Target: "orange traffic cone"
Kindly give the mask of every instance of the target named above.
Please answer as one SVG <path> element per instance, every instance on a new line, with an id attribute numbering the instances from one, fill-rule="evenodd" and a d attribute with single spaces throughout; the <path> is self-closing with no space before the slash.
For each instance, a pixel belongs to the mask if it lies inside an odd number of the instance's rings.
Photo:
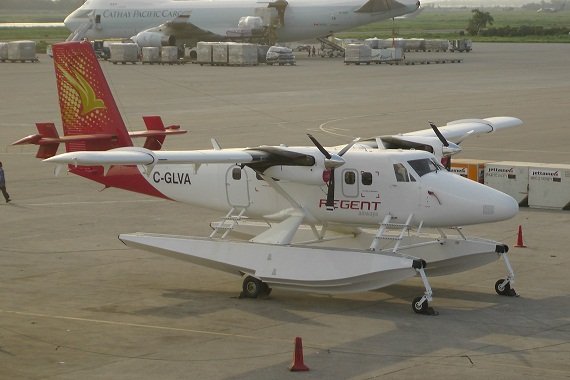
<path id="1" fill-rule="evenodd" d="M 303 352 L 302 341 L 301 337 L 296 337 L 295 340 L 295 349 L 293 358 L 293 362 L 290 367 L 290 371 L 309 371 L 309 369 L 304 363 L 303 356 Z"/>
<path id="2" fill-rule="evenodd" d="M 517 242 L 515 246 L 516 247 L 522 248 L 526 248 L 526 246 L 523 241 L 522 228 L 521 224 L 520 226 L 519 224 L 518 231 Z"/>

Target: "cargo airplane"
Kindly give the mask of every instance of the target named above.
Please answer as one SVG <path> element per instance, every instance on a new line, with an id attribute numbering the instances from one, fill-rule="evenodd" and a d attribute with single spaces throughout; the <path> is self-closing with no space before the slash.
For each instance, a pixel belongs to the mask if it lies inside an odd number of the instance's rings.
<path id="1" fill-rule="evenodd" d="M 440 163 L 440 159 L 460 151 L 458 143 L 469 136 L 521 125 L 521 120 L 511 117 L 459 120 L 446 125 L 404 134 L 352 141 L 343 146 L 323 147 L 313 135 L 308 135 L 312 146 L 265 146 L 225 149 L 212 139 L 213 150 L 161 151 L 162 142 L 169 129 L 162 128 L 136 133 L 128 133 L 91 45 L 85 42 L 68 42 L 54 45 L 53 50 L 64 136 L 59 138 L 50 127 L 15 143 L 40 145 L 40 157 L 53 164 L 58 172 L 65 168 L 71 173 L 102 184 L 165 199 L 218 210 L 224 217 L 211 224 L 213 231 L 209 237 L 197 237 L 134 233 L 120 234 L 119 239 L 129 246 L 180 259 L 243 277 L 242 296 L 252 298 L 268 294 L 272 287 L 323 293 L 355 292 L 376 289 L 416 276 L 421 278 L 426 291 L 411 303 L 416 313 L 430 313 L 432 293 L 427 277 L 461 272 L 503 258 L 508 276 L 495 282 L 495 290 L 502 295 L 516 295 L 513 288 L 514 274 L 507 256 L 508 247 L 501 242 L 467 237 L 457 226 L 502 221 L 518 213 L 518 203 L 506 194 L 449 172 Z M 146 135 L 145 147 L 133 146 L 131 136 Z M 66 153 L 55 155 L 60 141 L 66 144 Z M 153 133 L 162 139 L 160 143 L 153 142 Z M 433 228 L 434 233 L 425 233 L 425 228 Z M 443 230 L 452 227 L 455 235 Z"/>
<path id="2" fill-rule="evenodd" d="M 335 1 L 321 0 L 282 0 L 268 1 L 246 0 L 139 0 L 129 1 L 87 0 L 83 5 L 69 15 L 64 21 L 66 27 L 73 32 L 68 40 L 122 38 L 131 38 L 142 47 L 158 47 L 168 45 L 183 45 L 194 46 L 197 41 L 223 41 L 228 40 L 262 42 L 267 43 L 296 41 L 326 36 L 338 32 L 374 22 L 408 14 L 417 10 L 420 5 L 419 0 L 339 0 Z"/>

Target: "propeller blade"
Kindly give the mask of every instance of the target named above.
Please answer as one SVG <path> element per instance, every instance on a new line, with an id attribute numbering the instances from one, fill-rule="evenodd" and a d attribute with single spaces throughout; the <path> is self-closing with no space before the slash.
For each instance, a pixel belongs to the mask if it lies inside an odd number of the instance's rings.
<path id="1" fill-rule="evenodd" d="M 331 170 L 330 177 L 328 185 L 327 199 L 326 202 L 326 209 L 329 211 L 333 211 L 334 209 L 335 183 L 335 178 L 334 174 L 335 172 L 334 168 L 332 169 Z"/>
<path id="2" fill-rule="evenodd" d="M 338 154 L 339 156 L 343 156 L 349 149 L 351 149 L 354 144 L 360 140 L 360 138 L 358 137 L 351 141 L 351 142 L 341 149 L 341 150 Z"/>
<path id="3" fill-rule="evenodd" d="M 429 121 L 428 122 L 434 131 L 436 135 L 445 147 L 449 147 L 449 143 L 433 122 Z"/>
<path id="4" fill-rule="evenodd" d="M 307 135 L 318 149 L 327 159 L 331 159 L 331 154 L 327 151 L 324 148 L 311 134 L 307 134 Z"/>

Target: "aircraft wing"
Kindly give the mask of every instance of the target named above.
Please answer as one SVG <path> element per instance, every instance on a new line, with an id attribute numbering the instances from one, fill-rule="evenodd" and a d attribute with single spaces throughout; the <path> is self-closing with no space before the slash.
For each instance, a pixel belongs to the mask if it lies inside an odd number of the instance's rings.
<path id="1" fill-rule="evenodd" d="M 384 12 L 400 8 L 406 8 L 406 5 L 394 0 L 368 0 L 367 2 L 354 12 L 361 13 L 369 13 Z"/>
<path id="2" fill-rule="evenodd" d="M 491 117 L 484 119 L 463 119 L 450 122 L 446 125 L 439 128 L 439 130 L 446 139 L 455 143 L 459 143 L 467 137 L 475 135 L 494 132 L 500 130 L 521 125 L 523 123 L 520 119 L 512 117 Z M 410 136 L 437 137 L 432 128 L 402 134 L 402 136 Z"/>
<path id="3" fill-rule="evenodd" d="M 270 166 L 277 165 L 312 166 L 316 162 L 313 156 L 277 147 L 263 147 L 241 150 L 226 149 L 183 151 L 155 151 L 138 147 L 127 147 L 101 151 L 79 151 L 66 153 L 54 156 L 43 161 L 58 164 L 68 164 L 78 166 L 86 166 L 137 165 L 153 166 L 159 164 L 196 164 L 194 165 L 225 163 L 248 164 L 252 167 L 258 167 L 263 170 Z"/>

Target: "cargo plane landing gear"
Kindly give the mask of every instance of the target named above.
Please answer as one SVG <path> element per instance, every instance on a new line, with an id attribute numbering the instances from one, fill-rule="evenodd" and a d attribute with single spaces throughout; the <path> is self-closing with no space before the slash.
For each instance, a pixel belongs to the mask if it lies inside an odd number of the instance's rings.
<path id="1" fill-rule="evenodd" d="M 432 290 L 427 278 L 426 274 L 424 269 L 427 265 L 425 261 L 421 259 L 418 259 L 413 261 L 412 267 L 417 271 L 421 278 L 423 283 L 426 290 L 423 296 L 414 298 L 412 304 L 412 308 L 414 312 L 418 314 L 431 315 L 438 315 L 439 313 L 429 306 L 428 302 L 432 301 Z"/>
<path id="2" fill-rule="evenodd" d="M 250 276 L 246 276 L 243 282 L 242 291 L 239 298 L 257 298 L 261 296 L 266 297 L 270 295 L 272 289 L 268 285 L 257 278 Z"/>
<path id="3" fill-rule="evenodd" d="M 507 269 L 508 274 L 505 279 L 499 279 L 495 284 L 495 290 L 498 295 L 513 297 L 519 297 L 514 288 L 510 286 L 514 284 L 515 275 L 507 255 L 509 249 L 507 245 L 498 245 L 496 249 L 497 253 L 502 257 L 504 262 Z"/>

